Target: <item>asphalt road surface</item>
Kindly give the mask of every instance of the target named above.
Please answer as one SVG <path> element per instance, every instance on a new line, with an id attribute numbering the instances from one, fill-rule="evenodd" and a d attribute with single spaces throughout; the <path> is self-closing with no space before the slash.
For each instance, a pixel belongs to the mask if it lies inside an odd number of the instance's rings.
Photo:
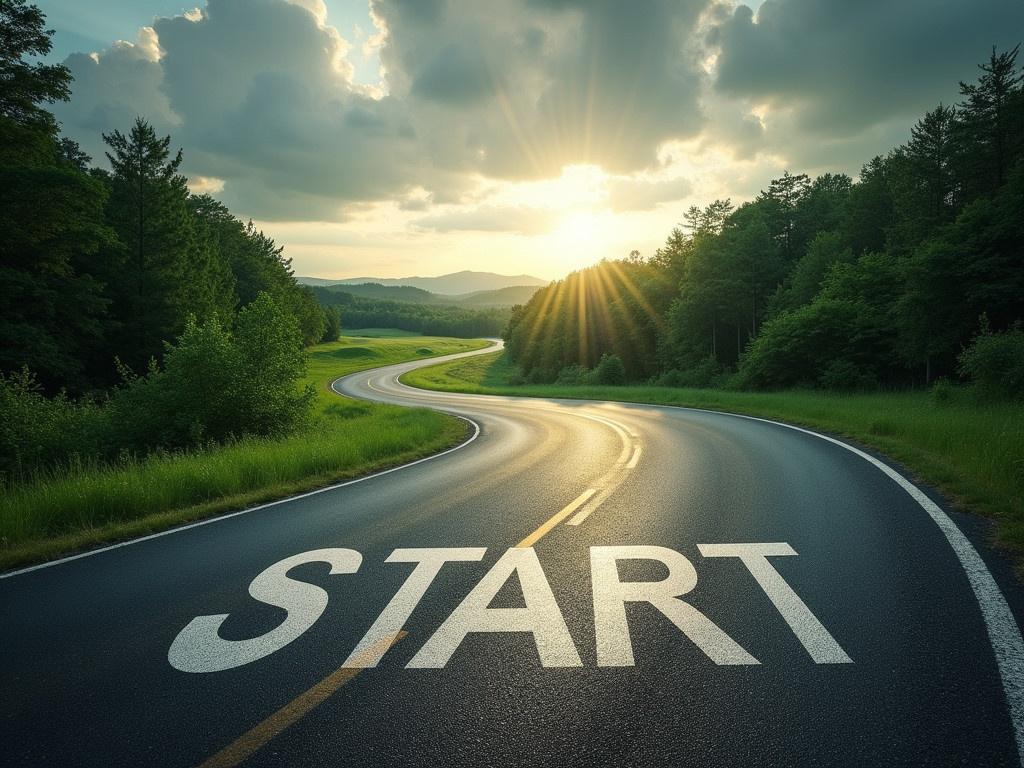
<path id="1" fill-rule="evenodd" d="M 334 383 L 343 395 L 444 409 L 470 420 L 471 441 L 445 454 L 369 478 L 0 579 L 0 765 L 104 766 L 665 765 L 742 766 L 1018 765 L 1024 695 L 1021 589 L 1005 560 L 986 546 L 984 522 L 955 512 L 870 456 L 805 431 L 733 415 L 652 406 L 471 396 L 416 391 L 396 381 L 401 373 L 433 359 L 360 373 Z"/>

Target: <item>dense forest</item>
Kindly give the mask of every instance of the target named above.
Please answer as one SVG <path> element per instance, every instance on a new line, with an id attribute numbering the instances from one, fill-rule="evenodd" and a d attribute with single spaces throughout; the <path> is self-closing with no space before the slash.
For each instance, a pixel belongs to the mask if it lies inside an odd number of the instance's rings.
<path id="1" fill-rule="evenodd" d="M 75 456 L 110 457 L 126 451 L 181 447 L 248 434 L 276 434 L 290 430 L 304 417 L 312 395 L 296 386 L 306 361 L 303 347 L 339 335 L 338 309 L 321 307 L 311 290 L 297 284 L 282 249 L 250 223 L 241 222 L 211 196 L 191 194 L 181 172 L 182 154 L 141 119 L 104 137 L 110 170 L 98 168 L 60 128 L 44 105 L 69 98 L 72 77 L 65 67 L 40 61 L 52 45 L 41 11 L 21 0 L 0 4 L 0 229 L 0 422 L 0 478 Z"/>
<path id="2" fill-rule="evenodd" d="M 347 290 L 349 286 L 313 287 L 313 294 L 326 309 L 340 311 L 348 328 L 393 328 L 435 336 L 447 336 L 461 338 L 498 337 L 506 326 L 510 317 L 510 309 L 498 307 L 486 308 L 465 307 L 432 301 L 400 301 L 355 294 Z M 363 290 L 373 284 L 352 286 L 355 290 Z M 427 296 L 436 298 L 434 294 L 423 291 Z M 418 300 L 422 297 L 410 294 Z M 411 287 L 409 291 L 420 291 Z"/>
<path id="3" fill-rule="evenodd" d="M 510 356 L 529 382 L 577 382 L 602 370 L 623 371 L 627 380 L 683 385 L 753 388 L 816 387 L 835 389 L 923 386 L 940 379 L 970 378 L 1001 394 L 1024 394 L 1024 93 L 1016 49 L 991 54 L 975 83 L 960 83 L 961 102 L 955 106 L 939 105 L 911 127 L 909 142 L 866 163 L 856 181 L 841 173 L 782 175 L 750 202 L 736 207 L 727 199 L 690 209 L 661 249 L 645 260 L 638 253 L 576 272 L 538 292 L 525 306 L 516 307 L 505 335 Z"/>

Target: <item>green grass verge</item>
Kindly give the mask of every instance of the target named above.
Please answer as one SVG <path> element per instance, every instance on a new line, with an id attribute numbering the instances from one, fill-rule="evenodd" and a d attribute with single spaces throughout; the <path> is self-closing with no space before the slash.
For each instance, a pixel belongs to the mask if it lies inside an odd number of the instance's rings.
<path id="1" fill-rule="evenodd" d="M 68 467 L 30 484 L 6 488 L 0 500 L 0 569 L 48 559 L 98 544 L 149 533 L 194 520 L 291 495 L 429 455 L 450 446 L 466 436 L 465 422 L 435 412 L 355 401 L 330 393 L 329 383 L 337 377 L 360 370 L 408 360 L 481 348 L 490 342 L 429 337 L 404 337 L 372 339 L 349 338 L 311 348 L 307 380 L 316 383 L 318 393 L 313 424 L 300 434 L 281 439 L 247 439 L 205 450 L 158 455 L 106 465 Z"/>
<path id="2" fill-rule="evenodd" d="M 792 391 L 765 393 L 644 386 L 606 386 L 508 385 L 509 376 L 515 371 L 502 352 L 432 366 L 403 375 L 405 383 L 428 389 L 486 394 L 607 400 L 686 406 L 760 416 L 844 436 L 876 449 L 907 467 L 918 479 L 936 487 L 960 506 L 995 518 L 998 541 L 1014 550 L 1024 568 L 1024 469 L 1024 405 L 1006 403 L 978 404 L 968 391 L 954 391 L 947 402 L 936 402 L 928 392 L 837 394 L 815 391 Z"/>

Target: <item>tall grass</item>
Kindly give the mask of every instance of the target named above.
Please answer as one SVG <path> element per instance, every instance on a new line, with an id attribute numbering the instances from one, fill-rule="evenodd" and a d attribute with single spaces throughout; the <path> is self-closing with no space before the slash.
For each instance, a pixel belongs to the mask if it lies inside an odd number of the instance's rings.
<path id="1" fill-rule="evenodd" d="M 475 393 L 620 401 L 685 406 L 754 415 L 842 435 L 878 450 L 906 466 L 918 479 L 936 486 L 964 507 L 995 517 L 998 540 L 1024 555 L 1024 406 L 1017 403 L 979 401 L 968 389 L 946 388 L 938 398 L 929 392 L 885 392 L 854 394 L 839 394 L 816 391 L 750 392 L 646 386 L 601 386 L 508 385 L 514 370 L 503 352 L 455 361 L 410 372 L 402 378 L 406 383 L 424 388 Z"/>
<path id="2" fill-rule="evenodd" d="M 307 379 L 319 385 L 313 424 L 298 434 L 282 439 L 246 439 L 196 450 L 131 457 L 113 463 L 79 460 L 4 489 L 0 503 L 0 568 L 50 557 L 92 544 L 147 532 L 317 487 L 433 453 L 455 443 L 465 435 L 465 423 L 435 412 L 348 400 L 331 393 L 326 385 L 338 376 L 399 361 L 479 348 L 488 342 L 421 337 L 376 339 L 350 339 L 312 348 Z"/>

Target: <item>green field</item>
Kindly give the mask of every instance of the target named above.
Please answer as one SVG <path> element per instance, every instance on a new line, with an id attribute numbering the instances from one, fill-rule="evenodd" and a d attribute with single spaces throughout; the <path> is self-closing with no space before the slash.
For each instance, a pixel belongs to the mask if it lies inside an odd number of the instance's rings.
<path id="1" fill-rule="evenodd" d="M 364 338 L 343 337 L 340 341 L 311 348 L 307 379 L 317 385 L 318 395 L 313 423 L 304 432 L 285 439 L 248 439 L 207 450 L 158 455 L 123 461 L 114 466 L 73 466 L 27 485 L 6 488 L 0 501 L 0 569 L 42 560 L 101 543 L 145 534 L 186 522 L 294 494 L 434 453 L 464 438 L 465 423 L 432 411 L 373 404 L 341 397 L 329 391 L 329 383 L 340 375 L 402 361 L 486 347 L 486 341 L 426 337 Z"/>
<path id="2" fill-rule="evenodd" d="M 404 382 L 422 388 L 473 393 L 622 401 L 685 406 L 754 415 L 813 428 L 849 438 L 880 451 L 906 466 L 920 480 L 937 487 L 962 507 L 994 517 L 999 541 L 1019 553 L 1024 553 L 1024 405 L 1007 403 L 979 404 L 968 390 L 953 390 L 947 401 L 938 401 L 928 392 L 865 393 L 844 395 L 817 391 L 792 391 L 765 393 L 644 386 L 606 386 L 508 385 L 509 376 L 515 371 L 502 352 L 432 366 L 403 375 Z"/>
<path id="3" fill-rule="evenodd" d="M 360 329 L 343 330 L 343 337 L 379 338 L 390 338 L 417 337 L 417 333 L 394 328 L 364 328 Z"/>

